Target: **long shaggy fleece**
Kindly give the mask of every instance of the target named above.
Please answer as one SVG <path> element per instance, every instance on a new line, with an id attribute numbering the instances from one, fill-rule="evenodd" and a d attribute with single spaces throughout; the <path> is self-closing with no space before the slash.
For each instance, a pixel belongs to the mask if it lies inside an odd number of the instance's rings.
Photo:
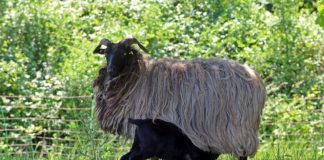
<path id="1" fill-rule="evenodd" d="M 99 121 L 103 130 L 127 136 L 133 136 L 134 132 L 134 126 L 127 123 L 128 118 L 143 119 L 159 119 L 174 124 L 181 129 L 198 148 L 215 153 L 230 153 L 240 156 L 254 156 L 257 150 L 258 144 L 258 133 L 260 118 L 265 101 L 265 89 L 263 84 L 256 72 L 246 66 L 233 61 L 210 59 L 196 59 L 189 61 L 182 61 L 165 59 L 161 60 L 149 60 L 141 59 L 138 64 L 129 71 L 109 81 L 105 66 L 101 69 L 97 78 L 94 83 L 96 90 L 96 108 Z"/>

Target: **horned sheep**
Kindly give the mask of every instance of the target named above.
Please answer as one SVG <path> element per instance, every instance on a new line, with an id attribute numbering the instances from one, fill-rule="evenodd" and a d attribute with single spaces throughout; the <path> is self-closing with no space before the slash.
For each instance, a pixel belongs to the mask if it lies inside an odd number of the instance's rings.
<path id="1" fill-rule="evenodd" d="M 158 119 L 173 124 L 180 129 L 191 141 L 196 146 L 203 151 L 217 154 L 228 153 L 241 157 L 254 156 L 257 151 L 258 145 L 258 133 L 260 120 L 266 97 L 265 88 L 261 79 L 256 72 L 249 67 L 231 60 L 221 59 L 201 59 L 185 60 L 163 59 L 157 60 L 148 58 L 143 56 L 146 51 L 143 45 L 134 38 L 127 38 L 117 43 L 113 43 L 107 39 L 103 39 L 93 53 L 105 54 L 108 62 L 108 65 L 101 68 L 97 77 L 94 82 L 97 117 L 101 127 L 104 131 L 115 133 L 129 137 L 134 137 L 135 127 L 128 123 L 128 118 L 139 119 Z"/>

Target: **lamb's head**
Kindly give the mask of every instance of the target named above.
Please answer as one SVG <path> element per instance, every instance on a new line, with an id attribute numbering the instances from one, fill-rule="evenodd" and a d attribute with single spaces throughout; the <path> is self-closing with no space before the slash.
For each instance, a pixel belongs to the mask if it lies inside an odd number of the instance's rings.
<path id="1" fill-rule="evenodd" d="M 141 52 L 141 50 L 147 52 L 147 51 L 143 45 L 135 38 L 127 38 L 117 43 L 113 43 L 107 39 L 102 39 L 97 47 L 95 48 L 94 53 L 99 54 L 104 54 L 106 57 L 108 65 L 107 70 L 107 71 L 111 78 L 113 78 L 119 75 L 124 69 L 126 67 L 133 64 L 139 57 L 142 57 Z M 134 45 L 138 45 L 138 47 L 136 46 Z"/>

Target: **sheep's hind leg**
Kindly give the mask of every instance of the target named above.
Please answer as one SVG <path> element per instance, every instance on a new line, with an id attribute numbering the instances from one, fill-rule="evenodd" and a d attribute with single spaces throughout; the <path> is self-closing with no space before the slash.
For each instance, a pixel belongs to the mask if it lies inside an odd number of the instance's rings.
<path id="1" fill-rule="evenodd" d="M 247 157 L 239 157 L 239 160 L 247 160 Z"/>

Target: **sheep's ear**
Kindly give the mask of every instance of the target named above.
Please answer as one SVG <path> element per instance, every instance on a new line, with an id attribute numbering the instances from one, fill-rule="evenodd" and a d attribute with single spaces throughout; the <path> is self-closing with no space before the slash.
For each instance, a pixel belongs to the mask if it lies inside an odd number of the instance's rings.
<path id="1" fill-rule="evenodd" d="M 95 54 L 105 54 L 105 52 L 103 52 L 107 49 L 105 48 L 111 47 L 111 46 L 113 43 L 107 39 L 102 39 L 99 44 L 95 49 L 93 52 Z"/>

